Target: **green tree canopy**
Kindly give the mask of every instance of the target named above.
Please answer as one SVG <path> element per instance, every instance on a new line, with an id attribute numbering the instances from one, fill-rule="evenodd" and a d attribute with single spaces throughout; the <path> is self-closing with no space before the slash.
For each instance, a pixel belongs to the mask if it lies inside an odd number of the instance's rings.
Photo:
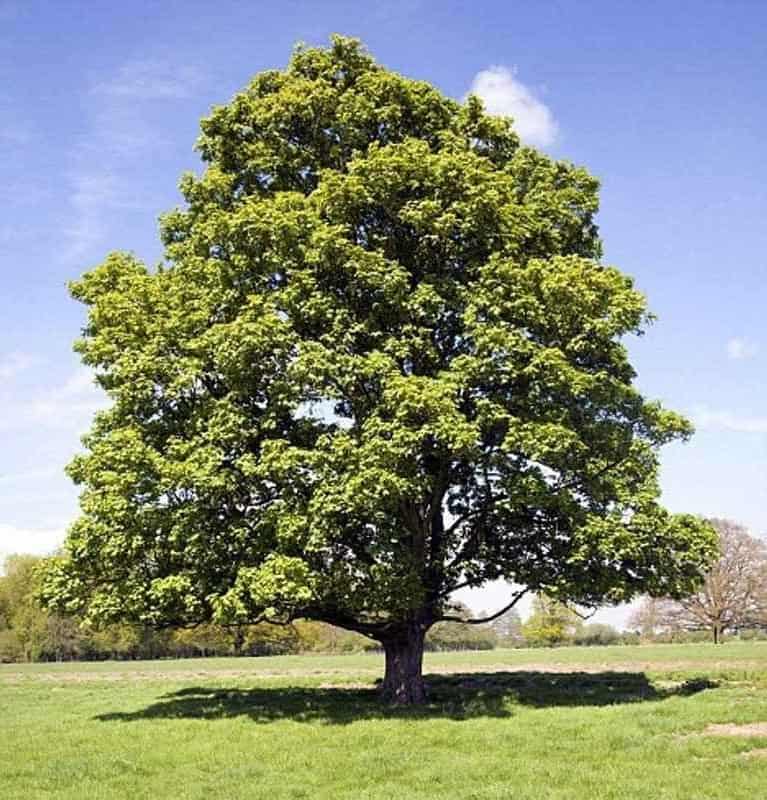
<path id="1" fill-rule="evenodd" d="M 76 623 L 72 620 L 54 613 L 48 613 L 41 607 L 38 596 L 41 579 L 40 569 L 44 561 L 40 556 L 17 554 L 10 555 L 4 560 L 0 574 L 0 660 L 17 660 L 32 661 L 42 657 L 60 659 L 71 656 L 78 652 L 78 636 Z"/>
<path id="2" fill-rule="evenodd" d="M 576 635 L 581 629 L 583 624 L 581 619 L 574 610 L 570 608 L 564 603 L 540 594 L 534 597 L 530 616 L 522 626 L 522 632 L 526 643 L 532 646 L 540 646 L 549 647 L 573 642 Z"/>
<path id="3" fill-rule="evenodd" d="M 644 298 L 622 272 L 602 264 L 596 226 L 597 182 L 586 171 L 521 145 L 510 120 L 486 115 L 478 98 L 456 103 L 427 83 L 410 80 L 380 66 L 354 41 L 336 36 L 328 49 L 297 49 L 286 70 L 259 73 L 245 90 L 203 120 L 198 146 L 206 170 L 181 179 L 185 205 L 162 218 L 165 261 L 152 270 L 131 255 L 116 252 L 72 285 L 72 294 L 90 308 L 88 322 L 77 348 L 113 402 L 98 416 L 69 472 L 82 489 L 82 515 L 69 532 L 65 556 L 47 580 L 46 597 L 61 608 L 82 608 L 92 620 L 123 619 L 158 625 L 314 618 L 381 640 L 387 653 L 385 694 L 402 703 L 422 700 L 421 655 L 426 630 L 446 616 L 452 591 L 498 578 L 582 604 L 628 600 L 638 592 L 672 596 L 693 588 L 715 545 L 706 524 L 691 516 L 671 516 L 658 504 L 657 447 L 692 432 L 686 420 L 641 397 L 621 337 L 640 332 L 649 319 Z"/>

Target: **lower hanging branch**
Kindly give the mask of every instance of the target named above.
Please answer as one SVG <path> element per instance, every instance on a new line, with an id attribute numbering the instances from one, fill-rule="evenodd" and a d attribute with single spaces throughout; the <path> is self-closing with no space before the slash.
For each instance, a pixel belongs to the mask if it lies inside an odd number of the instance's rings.
<path id="1" fill-rule="evenodd" d="M 445 621 L 456 622 L 464 624 L 475 625 L 488 623 L 493 621 L 512 609 L 522 598 L 526 594 L 531 590 L 528 586 L 514 595 L 509 603 L 496 612 L 489 616 L 478 618 L 465 619 L 461 617 L 449 615 L 443 615 L 439 617 L 438 621 Z"/>

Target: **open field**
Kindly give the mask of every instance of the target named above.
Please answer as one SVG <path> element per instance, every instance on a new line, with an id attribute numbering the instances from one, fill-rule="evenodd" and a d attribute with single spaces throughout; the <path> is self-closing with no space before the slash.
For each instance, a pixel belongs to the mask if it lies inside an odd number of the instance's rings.
<path id="1" fill-rule="evenodd" d="M 312 656 L 115 663 L 0 665 L 0 712 L 4 734 L 0 742 L 0 797 L 29 800 L 37 798 L 201 798 L 286 800 L 290 798 L 511 798 L 699 800 L 761 800 L 767 792 L 767 643 L 493 651 L 427 655 L 426 670 L 430 675 L 430 706 L 415 711 L 381 708 L 373 687 L 382 670 L 381 656 Z"/>

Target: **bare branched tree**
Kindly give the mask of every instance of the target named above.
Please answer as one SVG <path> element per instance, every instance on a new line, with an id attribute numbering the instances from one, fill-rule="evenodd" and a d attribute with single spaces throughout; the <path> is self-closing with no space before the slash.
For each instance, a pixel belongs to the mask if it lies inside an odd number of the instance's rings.
<path id="1" fill-rule="evenodd" d="M 643 640 L 653 640 L 660 634 L 670 633 L 669 612 L 672 601 L 665 599 L 645 597 L 628 619 L 628 626 L 630 630 L 638 632 Z"/>
<path id="2" fill-rule="evenodd" d="M 645 635 L 678 630 L 710 630 L 715 643 L 720 642 L 724 631 L 767 626 L 767 546 L 765 542 L 749 534 L 745 527 L 729 520 L 710 519 L 719 536 L 720 558 L 706 576 L 703 584 L 697 593 L 678 601 L 646 599 L 630 619 L 630 624 Z"/>

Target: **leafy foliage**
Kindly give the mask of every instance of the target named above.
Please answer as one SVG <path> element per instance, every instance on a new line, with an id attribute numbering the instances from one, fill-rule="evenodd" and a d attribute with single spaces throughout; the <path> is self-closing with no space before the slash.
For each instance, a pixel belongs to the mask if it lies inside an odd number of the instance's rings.
<path id="1" fill-rule="evenodd" d="M 544 595 L 538 595 L 534 598 L 530 616 L 522 626 L 522 632 L 526 642 L 532 646 L 551 646 L 564 644 L 573 640 L 582 627 L 581 620 L 574 611 L 564 604 Z"/>
<path id="2" fill-rule="evenodd" d="M 378 65 L 355 41 L 336 37 L 328 49 L 298 49 L 286 70 L 262 72 L 239 94 L 204 120 L 198 146 L 207 169 L 181 181 L 185 205 L 162 218 L 165 261 L 154 271 L 126 253 L 115 253 L 72 285 L 72 294 L 90 309 L 79 351 L 113 401 L 99 416 L 68 471 L 81 488 L 82 515 L 69 532 L 65 555 L 48 574 L 44 596 L 56 608 L 82 611 L 93 621 L 125 620 L 159 626 L 210 621 L 239 624 L 307 616 L 381 639 L 420 634 L 444 616 L 453 590 L 499 578 L 583 605 L 627 600 L 639 592 L 676 596 L 693 589 L 715 548 L 709 527 L 695 517 L 670 515 L 658 504 L 657 447 L 690 434 L 689 423 L 639 394 L 621 336 L 642 331 L 649 319 L 644 298 L 621 271 L 601 264 L 596 225 L 597 183 L 586 171 L 520 145 L 509 120 L 487 116 L 477 98 L 455 103 L 426 83 L 409 80 Z"/>
<path id="3" fill-rule="evenodd" d="M 625 639 L 615 628 L 610 625 L 601 623 L 590 623 L 581 626 L 576 630 L 573 641 L 575 645 L 590 646 L 613 645 L 622 642 L 629 643 L 630 638 Z"/>
<path id="4" fill-rule="evenodd" d="M 37 594 L 40 588 L 39 557 L 19 554 L 10 556 L 5 559 L 0 577 L 0 660 L 36 660 L 42 657 L 57 659 L 69 657 L 78 652 L 77 624 L 70 619 L 54 612 L 49 614 L 40 605 Z"/>
<path id="5" fill-rule="evenodd" d="M 115 622 L 94 628 L 77 615 L 63 615 L 43 608 L 38 599 L 40 578 L 46 559 L 30 555 L 12 555 L 5 560 L 0 576 L 0 662 L 93 660 L 114 659 L 122 660 L 221 655 L 268 655 L 314 651 L 331 653 L 360 652 L 372 645 L 365 637 L 321 623 L 297 622 L 288 626 L 276 626 L 265 623 L 256 625 L 224 627 L 209 622 L 189 628 L 155 630 L 145 625 Z"/>

